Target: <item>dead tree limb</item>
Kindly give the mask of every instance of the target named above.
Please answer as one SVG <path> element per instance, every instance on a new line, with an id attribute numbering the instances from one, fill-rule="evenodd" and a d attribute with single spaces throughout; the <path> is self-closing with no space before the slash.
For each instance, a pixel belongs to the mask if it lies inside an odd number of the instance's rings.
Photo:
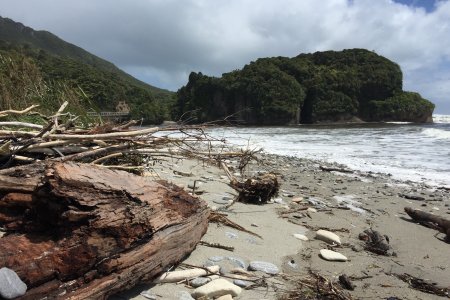
<path id="1" fill-rule="evenodd" d="M 209 210 L 204 202 L 189 195 L 180 188 L 163 181 L 157 182 L 127 173 L 84 164 L 53 162 L 47 162 L 7 169 L 0 172 L 0 223 L 7 231 L 7 235 L 0 239 L 0 265 L 13 269 L 30 288 L 21 299 L 57 298 L 62 299 L 104 299 L 120 290 L 128 289 L 141 282 L 149 282 L 156 276 L 176 264 L 194 249 L 207 229 Z"/>
<path id="2" fill-rule="evenodd" d="M 40 106 L 38 105 L 31 105 L 31 106 L 23 110 L 10 110 L 0 111 L 0 117 L 2 117 L 10 115 L 21 115 L 25 114 L 38 107 Z"/>
<path id="3" fill-rule="evenodd" d="M 450 243 L 450 220 L 444 218 L 433 214 L 409 207 L 405 207 L 404 210 L 413 220 L 417 221 L 426 226 L 431 227 L 445 234 L 446 234 L 446 241 Z"/>

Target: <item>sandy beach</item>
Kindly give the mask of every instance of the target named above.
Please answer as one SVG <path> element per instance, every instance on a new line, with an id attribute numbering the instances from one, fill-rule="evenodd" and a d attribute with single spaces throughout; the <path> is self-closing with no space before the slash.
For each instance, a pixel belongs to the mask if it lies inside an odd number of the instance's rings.
<path id="1" fill-rule="evenodd" d="M 221 277 L 233 282 L 233 269 L 240 267 L 247 269 L 250 262 L 259 261 L 271 263 L 278 267 L 279 273 L 275 275 L 251 271 L 247 277 L 258 278 L 252 288 L 243 290 L 237 299 L 279 299 L 297 288 L 294 284 L 311 272 L 319 274 L 335 285 L 339 285 L 338 275 L 346 274 L 355 286 L 354 291 L 344 291 L 354 299 L 440 299 L 441 297 L 410 288 L 409 284 L 395 276 L 407 274 L 448 288 L 450 284 L 450 250 L 444 234 L 411 221 L 410 217 L 403 211 L 405 207 L 418 208 L 450 219 L 450 194 L 448 190 L 417 183 L 394 180 L 387 175 L 353 171 L 349 172 L 327 171 L 317 162 L 295 158 L 261 154 L 258 162 L 253 162 L 247 167 L 244 177 L 251 176 L 259 172 L 272 172 L 277 174 L 281 183 L 280 193 L 273 202 L 262 205 L 236 203 L 226 208 L 238 193 L 228 185 L 229 181 L 224 172 L 215 166 L 194 160 L 172 159 L 162 160 L 152 166 L 146 176 L 166 179 L 179 185 L 191 192 L 194 181 L 201 200 L 206 201 L 213 210 L 226 214 L 230 220 L 255 233 L 262 238 L 226 226 L 212 223 L 201 241 L 233 247 L 232 251 L 200 245 L 180 264 L 169 271 L 186 269 L 187 265 L 198 266 L 221 265 Z M 112 299 L 191 299 L 187 296 L 194 290 L 188 281 L 173 283 L 143 285 L 117 295 Z M 376 254 L 365 249 L 365 242 L 360 234 L 369 229 L 377 231 L 389 241 L 389 256 Z M 316 238 L 316 230 L 324 229 L 339 235 L 341 245 L 332 245 Z M 321 249 L 331 249 L 344 255 L 348 261 L 327 261 L 319 255 Z M 296 238 L 294 234 L 307 236 L 307 242 Z M 237 161 L 227 161 L 231 167 L 236 167 Z M 328 165 L 324 168 L 342 168 L 342 166 Z"/>

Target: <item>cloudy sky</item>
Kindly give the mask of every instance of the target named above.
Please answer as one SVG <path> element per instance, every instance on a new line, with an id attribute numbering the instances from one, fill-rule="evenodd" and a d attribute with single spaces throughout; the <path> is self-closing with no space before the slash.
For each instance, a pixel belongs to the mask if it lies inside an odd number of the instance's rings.
<path id="1" fill-rule="evenodd" d="M 190 71 L 199 71 L 209 75 L 218 75 L 241 67 L 245 64 L 260 57 L 275 56 L 294 56 L 300 53 L 351 48 L 368 48 L 399 63 L 404 73 L 404 89 L 417 91 L 438 105 L 435 112 L 450 114 L 450 0 L 128 0 L 0 0 L 0 16 L 11 18 L 35 29 L 50 31 L 62 38 L 114 63 L 119 67 L 138 78 L 155 86 L 175 90 L 186 83 Z"/>

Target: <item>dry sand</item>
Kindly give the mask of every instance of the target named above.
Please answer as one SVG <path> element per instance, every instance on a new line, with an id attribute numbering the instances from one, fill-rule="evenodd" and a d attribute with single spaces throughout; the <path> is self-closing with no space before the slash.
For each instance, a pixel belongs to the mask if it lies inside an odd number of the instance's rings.
<path id="1" fill-rule="evenodd" d="M 234 247 L 234 252 L 199 245 L 183 263 L 202 266 L 213 256 L 237 257 L 247 263 L 256 260 L 269 262 L 278 266 L 282 272 L 292 278 L 305 276 L 309 269 L 319 273 L 335 283 L 340 274 L 363 278 L 352 282 L 357 286 L 350 294 L 355 299 L 413 299 L 437 299 L 442 298 L 409 288 L 408 284 L 391 275 L 407 273 L 413 276 L 434 281 L 443 286 L 450 287 L 450 245 L 442 241 L 443 234 L 410 221 L 404 210 L 405 205 L 438 214 L 450 219 L 450 200 L 449 191 L 409 182 L 394 181 L 388 175 L 374 174 L 328 172 L 320 170 L 320 165 L 312 161 L 263 154 L 260 165 L 255 163 L 249 166 L 246 175 L 251 175 L 258 171 L 270 171 L 278 173 L 282 182 L 280 197 L 284 202 L 259 205 L 236 203 L 222 212 L 227 214 L 229 219 L 249 230 L 261 235 L 262 239 L 241 231 L 212 223 L 202 240 Z M 207 202 L 211 208 L 222 210 L 225 202 L 219 203 L 223 198 L 236 196 L 236 192 L 227 185 L 228 181 L 220 169 L 194 160 L 169 160 L 153 165 L 151 174 L 188 188 L 188 183 L 203 181 L 199 188 L 205 191 L 199 198 Z M 147 299 L 139 293 L 147 291 L 158 299 L 179 299 L 182 291 L 193 292 L 192 288 L 184 283 L 174 284 L 144 285 L 118 295 L 112 299 Z M 265 277 L 266 286 L 243 291 L 238 299 L 274 299 L 293 287 L 291 282 L 283 280 L 281 275 L 272 277 L 258 272 L 259 277 Z M 327 247 L 326 243 L 314 239 L 316 229 L 327 228 L 339 235 L 343 244 L 334 249 L 348 257 L 348 262 L 328 262 L 319 257 L 319 250 Z M 395 256 L 381 256 L 364 250 L 362 241 L 357 238 L 360 233 L 370 228 L 388 236 Z M 285 219 L 279 216 L 280 212 L 287 212 L 305 204 L 316 208 L 318 212 L 296 212 L 285 214 Z M 424 201 L 408 200 L 398 194 L 411 194 L 424 197 Z M 310 240 L 305 242 L 294 238 L 295 233 L 304 233 Z M 303 204 L 292 203 L 292 198 L 301 196 L 305 199 Z M 234 266 L 230 263 L 219 262 L 225 272 Z M 193 174 L 191 176 L 176 175 L 174 171 Z M 342 209 L 343 205 L 352 209 Z"/>

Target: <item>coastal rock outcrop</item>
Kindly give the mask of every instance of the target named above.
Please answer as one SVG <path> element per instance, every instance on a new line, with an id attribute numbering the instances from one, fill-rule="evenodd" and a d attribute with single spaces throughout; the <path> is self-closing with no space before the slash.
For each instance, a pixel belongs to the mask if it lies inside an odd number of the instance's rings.
<path id="1" fill-rule="evenodd" d="M 223 74 L 221 78 L 205 76 L 201 73 L 191 73 L 187 84 L 178 90 L 174 114 L 180 117 L 188 112 L 192 112 L 189 116 L 199 122 L 212 121 L 223 119 L 241 121 L 251 125 L 278 125 L 298 123 L 340 122 L 389 121 L 431 122 L 434 104 L 415 93 L 402 91 L 402 72 L 399 65 L 371 51 L 363 49 L 347 49 L 349 50 L 317 52 L 312 54 L 301 54 L 292 58 L 282 57 L 262 58 L 245 65 L 242 69 Z"/>

